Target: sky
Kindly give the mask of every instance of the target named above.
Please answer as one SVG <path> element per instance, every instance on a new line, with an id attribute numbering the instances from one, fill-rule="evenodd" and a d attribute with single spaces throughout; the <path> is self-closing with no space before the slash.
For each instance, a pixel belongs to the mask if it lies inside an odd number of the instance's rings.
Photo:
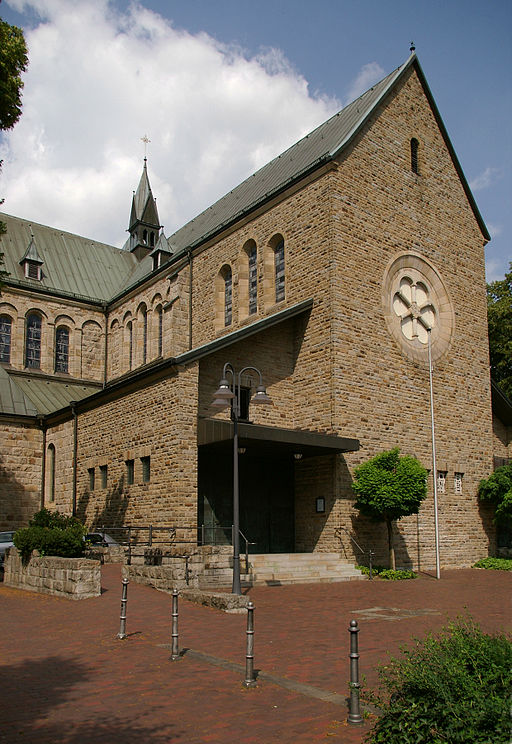
<path id="1" fill-rule="evenodd" d="M 0 192 L 5 212 L 121 247 L 126 240 L 132 193 L 137 186 L 147 150 L 149 178 L 167 236 L 409 58 L 411 40 L 492 240 L 486 247 L 487 281 L 501 280 L 512 259 L 512 139 L 509 132 L 512 119 L 512 3 L 508 0 L 216 0 L 0 0 L 0 18 L 23 28 L 29 51 L 29 68 L 24 76 L 23 115 L 13 129 L 0 135 Z"/>

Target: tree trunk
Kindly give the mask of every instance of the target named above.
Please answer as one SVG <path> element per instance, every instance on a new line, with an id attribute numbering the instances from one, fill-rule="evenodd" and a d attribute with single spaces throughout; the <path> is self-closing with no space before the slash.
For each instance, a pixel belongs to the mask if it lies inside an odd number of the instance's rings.
<path id="1" fill-rule="evenodd" d="M 392 570 L 396 570 L 395 552 L 394 548 L 393 535 L 393 528 L 392 521 L 387 519 L 386 522 L 388 534 L 389 561 L 389 566 Z"/>

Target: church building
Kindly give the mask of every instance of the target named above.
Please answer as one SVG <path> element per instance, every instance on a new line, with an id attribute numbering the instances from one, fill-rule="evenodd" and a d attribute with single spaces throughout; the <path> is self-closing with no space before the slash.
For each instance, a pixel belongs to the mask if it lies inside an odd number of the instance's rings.
<path id="1" fill-rule="evenodd" d="M 435 565 L 433 482 L 436 478 L 441 566 L 463 566 L 494 552 L 497 543 L 491 511 L 478 504 L 477 484 L 492 472 L 495 459 L 512 458 L 510 401 L 490 388 L 484 250 L 489 237 L 414 51 L 405 63 L 168 238 L 164 236 L 145 161 L 131 207 L 128 240 L 122 249 L 4 214 L 7 231 L 0 239 L 6 277 L 0 292 L 0 530 L 22 527 L 41 506 L 79 516 L 88 526 L 175 526 L 178 539 L 194 545 L 230 540 L 233 517 L 233 425 L 229 405 L 229 386 L 235 380 L 239 394 L 237 454 L 240 496 L 240 529 L 257 553 L 343 552 L 357 562 L 356 543 L 375 551 L 375 563 L 386 564 L 387 528 L 359 516 L 350 484 L 355 466 L 392 447 L 418 458 L 429 471 L 429 493 L 418 514 L 396 524 L 397 565 L 425 569 Z M 429 355 L 431 359 L 437 467 L 433 473 Z"/>

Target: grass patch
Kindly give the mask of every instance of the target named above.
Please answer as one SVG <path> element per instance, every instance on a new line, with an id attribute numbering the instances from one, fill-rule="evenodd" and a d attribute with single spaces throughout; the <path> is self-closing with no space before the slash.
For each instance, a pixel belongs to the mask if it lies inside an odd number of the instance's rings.
<path id="1" fill-rule="evenodd" d="M 475 563 L 473 567 L 477 568 L 512 571 L 512 559 L 500 558 L 489 557 L 480 560 Z"/>

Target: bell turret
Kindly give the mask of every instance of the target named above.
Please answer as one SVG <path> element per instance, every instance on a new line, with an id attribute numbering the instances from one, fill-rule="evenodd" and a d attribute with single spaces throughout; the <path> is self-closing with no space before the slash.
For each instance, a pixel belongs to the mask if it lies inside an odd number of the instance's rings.
<path id="1" fill-rule="evenodd" d="M 152 193 L 147 172 L 147 161 L 145 157 L 143 170 L 137 190 L 133 195 L 129 226 L 128 230 L 130 234 L 129 247 L 130 252 L 136 255 L 137 259 L 141 260 L 154 249 L 159 237 L 159 232 L 161 228 L 156 203 Z"/>

